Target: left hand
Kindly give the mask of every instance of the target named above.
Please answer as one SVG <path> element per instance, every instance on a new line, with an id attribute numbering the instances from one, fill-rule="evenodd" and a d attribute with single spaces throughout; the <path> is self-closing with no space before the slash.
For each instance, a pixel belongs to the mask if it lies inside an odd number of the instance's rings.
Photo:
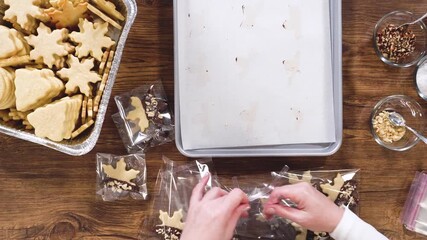
<path id="1" fill-rule="evenodd" d="M 230 192 L 229 193 L 217 187 L 213 188 L 204 194 L 204 189 L 210 177 L 209 175 L 203 178 L 200 183 L 197 184 L 192 193 L 189 210 L 187 215 L 184 229 L 180 240 L 196 240 L 200 239 L 209 240 L 225 240 L 232 239 L 235 228 L 240 217 L 247 216 L 247 211 L 250 208 L 248 199 L 245 193 L 239 189 L 235 189 Z"/>

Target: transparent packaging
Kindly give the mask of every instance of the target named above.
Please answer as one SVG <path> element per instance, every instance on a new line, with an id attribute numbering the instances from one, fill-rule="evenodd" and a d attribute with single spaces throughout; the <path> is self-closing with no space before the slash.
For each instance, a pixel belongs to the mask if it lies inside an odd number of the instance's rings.
<path id="1" fill-rule="evenodd" d="M 404 209 L 401 215 L 401 221 L 407 229 L 421 234 L 427 236 L 427 172 L 417 172 L 413 181 L 406 201 L 404 207 Z"/>
<path id="2" fill-rule="evenodd" d="M 206 187 L 206 191 L 218 185 L 218 181 L 215 173 L 213 169 L 213 164 L 211 159 L 201 159 L 183 165 L 179 165 L 175 162 L 164 157 L 164 166 L 159 172 L 155 189 L 153 205 L 149 220 L 147 223 L 150 230 L 155 232 L 159 238 L 167 240 L 172 239 L 179 239 L 185 222 L 186 214 L 188 212 L 190 200 L 193 188 L 197 185 L 202 178 L 210 173 L 210 178 Z"/>
<path id="3" fill-rule="evenodd" d="M 137 200 L 146 200 L 148 194 L 146 180 L 146 163 L 144 154 L 133 154 L 122 156 L 118 156 L 110 154 L 98 153 L 97 156 L 97 195 L 101 196 L 104 201 L 111 201 L 131 198 Z"/>
<path id="4" fill-rule="evenodd" d="M 281 218 L 276 216 L 268 220 L 263 216 L 263 204 L 268 198 L 271 191 L 276 187 L 302 182 L 308 182 L 319 191 L 326 195 L 337 205 L 343 207 L 347 207 L 357 213 L 359 200 L 358 191 L 358 184 L 357 169 L 340 170 L 291 171 L 286 167 L 279 172 L 272 172 L 270 177 L 263 177 L 266 183 L 253 183 L 256 185 L 247 184 L 244 187 L 241 183 L 244 181 L 234 180 L 234 182 L 239 182 L 239 187 L 247 193 L 250 201 L 251 208 L 249 211 L 249 218 L 240 220 L 236 228 L 235 239 L 282 239 L 286 240 L 303 239 L 331 239 L 327 233 L 313 232 L 303 228 L 299 225 L 286 219 Z M 281 203 L 288 207 L 297 207 L 292 201 L 285 199 Z"/>
<path id="5" fill-rule="evenodd" d="M 111 116 L 116 125 L 125 147 L 129 153 L 133 153 L 146 150 L 150 147 L 154 147 L 160 145 L 170 142 L 174 140 L 174 128 L 173 117 L 168 104 L 167 98 L 162 85 L 160 81 L 155 84 L 142 86 L 131 91 L 118 96 L 114 98 L 118 108 L 119 112 Z"/>

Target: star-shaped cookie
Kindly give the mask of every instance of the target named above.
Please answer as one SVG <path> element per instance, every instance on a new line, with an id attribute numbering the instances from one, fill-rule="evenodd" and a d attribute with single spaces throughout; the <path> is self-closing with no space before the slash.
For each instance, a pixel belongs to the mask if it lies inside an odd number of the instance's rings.
<path id="1" fill-rule="evenodd" d="M 82 58 L 90 55 L 94 57 L 96 60 L 101 61 L 103 53 L 103 48 L 108 48 L 115 44 L 113 40 L 105 35 L 108 31 L 108 22 L 100 23 L 99 22 L 93 23 L 85 19 L 80 19 L 79 25 L 80 32 L 73 32 L 69 35 L 71 40 L 79 45 L 76 48 L 76 53 L 79 58 Z"/>
<path id="2" fill-rule="evenodd" d="M 37 26 L 37 22 L 36 19 L 43 21 L 47 21 L 49 18 L 39 6 L 42 3 L 41 0 L 4 0 L 4 3 L 10 7 L 6 11 L 3 19 L 9 21 L 9 22 L 18 24 L 21 28 L 29 32 L 33 32 Z"/>
<path id="3" fill-rule="evenodd" d="M 101 81 L 100 75 L 96 72 L 91 70 L 94 66 L 94 58 L 89 59 L 85 59 L 81 61 L 76 57 L 72 55 L 69 55 L 67 63 L 70 68 L 64 68 L 56 73 L 63 79 L 68 81 L 65 86 L 66 90 L 66 93 L 70 95 L 74 93 L 79 89 L 81 93 L 85 94 L 87 96 L 91 96 L 92 92 L 89 83 L 95 83 Z"/>
<path id="4" fill-rule="evenodd" d="M 63 57 L 68 55 L 69 53 L 73 51 L 73 47 L 68 43 L 65 42 L 68 37 L 68 30 L 66 29 L 55 30 L 53 31 L 42 23 L 40 25 L 37 29 L 38 36 L 31 35 L 25 38 L 30 45 L 34 47 L 34 49 L 30 51 L 30 58 L 38 62 L 42 62 L 51 68 L 55 65 L 60 69 L 63 62 Z"/>

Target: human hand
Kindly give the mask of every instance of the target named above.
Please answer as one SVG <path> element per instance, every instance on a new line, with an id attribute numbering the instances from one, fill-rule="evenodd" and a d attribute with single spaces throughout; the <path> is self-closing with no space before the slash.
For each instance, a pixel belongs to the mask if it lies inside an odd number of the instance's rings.
<path id="1" fill-rule="evenodd" d="M 204 192 L 205 188 L 210 176 L 206 176 L 194 187 L 190 201 L 190 205 L 183 232 L 181 236 L 181 240 L 196 240 L 200 239 L 209 240 L 226 240 L 231 239 L 238 220 L 242 216 L 247 216 L 247 210 L 250 208 L 248 199 L 245 193 L 239 189 L 235 189 L 230 192 L 229 193 L 217 187 L 213 188 L 205 193 Z"/>
<path id="2" fill-rule="evenodd" d="M 332 232 L 340 221 L 344 213 L 344 209 L 337 206 L 332 201 L 309 184 L 304 182 L 275 188 L 270 195 L 269 199 L 264 205 L 264 213 L 267 218 L 271 218 L 272 215 L 276 215 L 290 220 L 310 230 L 318 232 Z M 283 199 L 289 199 L 297 204 L 297 208 L 284 207 L 280 202 Z"/>

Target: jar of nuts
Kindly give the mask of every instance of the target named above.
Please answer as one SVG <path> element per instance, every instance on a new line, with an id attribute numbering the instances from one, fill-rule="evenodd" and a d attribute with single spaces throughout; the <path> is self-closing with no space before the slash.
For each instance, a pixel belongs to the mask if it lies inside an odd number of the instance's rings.
<path id="1" fill-rule="evenodd" d="M 385 142 L 390 143 L 396 142 L 402 139 L 405 134 L 406 130 L 406 128 L 404 127 L 400 127 L 396 126 L 390 122 L 389 117 L 389 111 L 384 110 L 374 117 L 372 124 L 375 131 L 380 139 Z"/>
<path id="2" fill-rule="evenodd" d="M 386 148 L 397 151 L 402 151 L 407 150 L 416 145 L 419 141 L 418 137 L 408 131 L 403 127 L 399 127 L 395 126 L 390 122 L 389 117 L 390 112 L 397 112 L 405 119 L 407 123 L 422 132 L 424 129 L 424 115 L 422 107 L 414 100 L 408 96 L 400 95 L 393 95 L 381 99 L 375 106 L 371 114 L 370 125 L 372 135 L 377 143 Z"/>
<path id="3" fill-rule="evenodd" d="M 408 67 L 417 63 L 425 55 L 426 51 L 425 47 L 427 40 L 427 28 L 423 21 L 414 24 L 402 26 L 405 23 L 412 22 L 416 17 L 411 12 L 403 11 L 395 11 L 386 15 L 379 20 L 374 29 L 373 35 L 374 47 L 379 58 L 384 62 L 392 66 L 403 67 Z"/>

